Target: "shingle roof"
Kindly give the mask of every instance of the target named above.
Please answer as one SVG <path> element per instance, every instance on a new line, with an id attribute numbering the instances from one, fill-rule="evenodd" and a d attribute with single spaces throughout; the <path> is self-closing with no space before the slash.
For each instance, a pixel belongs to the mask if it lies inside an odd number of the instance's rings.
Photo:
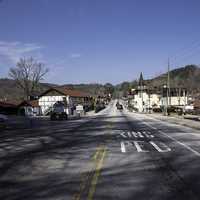
<path id="1" fill-rule="evenodd" d="M 18 106 L 16 104 L 4 101 L 0 101 L 0 107 L 2 107 L 6 108 L 10 107 L 14 108 Z"/>
<path id="2" fill-rule="evenodd" d="M 46 94 L 47 94 L 52 91 L 55 91 L 62 94 L 66 96 L 77 97 L 88 97 L 92 96 L 88 94 L 81 91 L 69 89 L 70 88 L 55 87 L 57 88 L 51 88 L 46 91 L 40 95 L 40 97 L 45 95 Z"/>

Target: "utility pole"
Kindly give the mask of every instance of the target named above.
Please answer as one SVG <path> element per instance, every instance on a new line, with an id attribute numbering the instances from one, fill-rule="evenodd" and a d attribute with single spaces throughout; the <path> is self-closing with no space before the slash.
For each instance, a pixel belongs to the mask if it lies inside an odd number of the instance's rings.
<path id="1" fill-rule="evenodd" d="M 142 104 L 142 112 L 144 112 L 143 97 L 143 85 L 141 83 L 141 92 Z"/>
<path id="2" fill-rule="evenodd" d="M 144 112 L 144 108 L 143 101 L 144 100 L 143 97 L 143 92 L 145 88 L 144 85 L 143 77 L 142 72 L 141 72 L 139 80 L 139 87 L 141 100 L 142 112 Z"/>
<path id="3" fill-rule="evenodd" d="M 151 97 L 150 94 L 150 88 L 149 90 L 149 95 L 148 93 L 149 103 L 149 109 L 148 107 L 149 111 L 147 112 L 151 113 L 150 110 L 150 100 L 151 102 L 150 97 Z"/>
<path id="4" fill-rule="evenodd" d="M 168 87 L 169 86 L 165 85 L 163 87 L 163 96 L 165 100 L 163 103 L 164 103 L 164 115 L 167 115 L 169 113 L 167 112 L 168 106 Z M 166 92 L 166 93 L 165 94 L 165 92 Z M 165 97 L 165 95 L 166 95 L 166 96 Z"/>
<path id="5" fill-rule="evenodd" d="M 164 85 L 163 90 L 164 94 L 163 92 L 163 97 L 165 97 L 165 89 L 166 91 L 166 101 L 163 103 L 165 104 L 164 107 L 164 115 L 168 115 L 168 108 L 171 104 L 170 93 L 170 61 L 168 57 L 168 63 L 167 78 L 167 83 L 168 84 Z"/>
<path id="6" fill-rule="evenodd" d="M 171 98 L 170 85 L 170 60 L 168 57 L 168 69 L 167 82 L 167 96 L 168 106 L 172 105 L 171 104 Z"/>

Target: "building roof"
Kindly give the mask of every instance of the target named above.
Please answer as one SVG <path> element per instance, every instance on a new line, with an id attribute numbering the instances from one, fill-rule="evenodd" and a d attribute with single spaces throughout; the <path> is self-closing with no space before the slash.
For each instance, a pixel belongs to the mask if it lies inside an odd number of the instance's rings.
<path id="1" fill-rule="evenodd" d="M 0 107 L 9 108 L 15 108 L 18 106 L 15 104 L 10 102 L 4 101 L 0 101 Z"/>
<path id="2" fill-rule="evenodd" d="M 151 94 L 161 95 L 161 91 L 154 89 L 144 89 L 143 92 L 149 94 L 150 94 L 153 95 Z M 140 93 L 142 91 L 138 89 L 135 90 L 132 90 L 131 93 L 131 95 L 135 95 Z"/>
<path id="3" fill-rule="evenodd" d="M 40 95 L 40 97 L 45 95 L 52 91 L 55 91 L 65 96 L 78 97 L 88 97 L 92 96 L 88 94 L 81 91 L 76 90 L 72 89 L 74 90 L 68 88 L 58 87 L 54 88 L 51 88 L 46 91 Z"/>
<path id="4" fill-rule="evenodd" d="M 18 107 L 25 106 L 38 107 L 39 107 L 39 104 L 38 100 L 31 100 L 29 101 L 24 101 L 19 104 Z"/>
<path id="5" fill-rule="evenodd" d="M 200 100 L 195 100 L 193 104 L 194 106 L 194 108 L 200 108 Z"/>
<path id="6" fill-rule="evenodd" d="M 140 74 L 139 82 L 139 86 L 144 86 L 144 81 L 142 71 Z"/>

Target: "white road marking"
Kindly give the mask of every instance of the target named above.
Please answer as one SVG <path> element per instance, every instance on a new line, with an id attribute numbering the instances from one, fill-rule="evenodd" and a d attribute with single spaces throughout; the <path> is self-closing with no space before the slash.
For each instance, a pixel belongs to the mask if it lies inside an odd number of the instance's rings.
<path id="1" fill-rule="evenodd" d="M 200 153 L 193 149 L 187 145 L 181 142 L 170 136 L 162 131 L 159 130 L 159 134 L 160 133 L 164 135 L 174 141 L 180 145 L 185 147 L 187 149 L 192 152 L 197 156 L 200 157 Z M 158 129 L 149 124 L 145 122 L 142 122 L 151 128 L 158 130 Z"/>
<path id="2" fill-rule="evenodd" d="M 126 137 L 125 132 L 120 133 L 121 136 L 125 138 L 127 138 L 127 135 Z"/>
<path id="3" fill-rule="evenodd" d="M 137 131 L 139 132 L 137 132 L 140 138 L 144 138 L 144 137 L 141 132 Z"/>
<path id="4" fill-rule="evenodd" d="M 124 142 L 121 142 L 121 152 L 124 153 L 126 152 L 126 150 Z"/>
<path id="5" fill-rule="evenodd" d="M 152 133 L 150 132 L 143 131 L 143 134 L 148 138 L 154 138 L 154 135 L 150 134 Z"/>
<path id="6" fill-rule="evenodd" d="M 195 155 L 200 157 L 200 153 L 193 149 L 187 145 L 179 141 L 172 137 L 161 131 L 159 131 L 159 132 L 172 140 L 183 146 L 187 149 L 194 153 Z"/>
<path id="7" fill-rule="evenodd" d="M 165 147 L 165 150 L 161 149 L 155 142 L 151 141 L 148 143 L 152 144 L 153 147 L 159 152 L 164 153 L 162 152 L 167 152 L 171 151 L 171 150 L 168 146 L 161 142 L 158 143 L 163 144 L 161 145 Z"/>
<path id="8" fill-rule="evenodd" d="M 149 134 L 144 131 L 143 130 L 143 135 L 144 133 L 145 137 L 149 138 L 151 136 Z"/>
<path id="9" fill-rule="evenodd" d="M 143 147 L 143 144 L 151 144 L 158 152 L 162 153 L 171 151 L 171 150 L 168 146 L 161 142 L 159 142 L 160 146 L 163 146 L 164 148 L 165 149 L 161 149 L 161 147 L 159 147 L 156 143 L 152 141 L 148 142 L 142 141 L 123 141 L 119 144 L 121 144 L 121 151 L 122 153 L 126 153 L 126 145 L 127 147 L 130 146 L 135 146 L 138 153 L 139 152 L 149 152 L 149 150 L 145 150 L 141 147 Z"/>
<path id="10" fill-rule="evenodd" d="M 154 138 L 154 136 L 151 132 L 147 132 L 148 135 L 152 138 Z"/>
<path id="11" fill-rule="evenodd" d="M 156 130 L 158 129 L 152 126 L 153 129 Z"/>
<path id="12" fill-rule="evenodd" d="M 148 138 L 154 138 L 154 135 L 151 134 L 151 132 L 141 131 L 143 132 L 138 131 L 138 132 L 131 131 L 127 131 L 127 132 L 118 133 L 124 138 L 134 138 L 132 137 L 136 138 L 140 137 L 141 138 L 147 137 Z"/>
<path id="13" fill-rule="evenodd" d="M 138 136 L 136 132 L 132 131 L 132 133 L 133 137 L 137 138 Z"/>
<path id="14" fill-rule="evenodd" d="M 126 144 L 128 146 L 132 146 L 132 143 L 128 141 L 123 142 L 122 140 L 121 145 L 121 149 L 122 153 L 125 153 L 126 151 Z"/>
<path id="15" fill-rule="evenodd" d="M 129 138 L 131 138 L 132 137 L 131 132 L 128 131 L 127 133 Z"/>
<path id="16" fill-rule="evenodd" d="M 142 141 L 133 141 L 134 144 L 138 152 L 150 152 L 146 150 L 144 150 L 142 149 L 139 143 L 145 143 Z"/>

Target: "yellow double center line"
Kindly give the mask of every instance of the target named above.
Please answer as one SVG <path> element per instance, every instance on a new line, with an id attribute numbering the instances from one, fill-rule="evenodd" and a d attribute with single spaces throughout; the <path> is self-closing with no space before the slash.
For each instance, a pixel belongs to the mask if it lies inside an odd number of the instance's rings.
<path id="1" fill-rule="evenodd" d="M 96 190 L 96 188 L 103 164 L 107 152 L 107 148 L 104 146 L 106 145 L 100 145 L 97 149 L 92 159 L 95 164 L 94 171 L 90 171 L 87 173 L 83 173 L 82 176 L 81 180 L 79 193 L 74 196 L 73 199 L 74 200 L 80 200 L 82 195 L 83 194 L 85 189 L 87 189 L 88 184 L 89 186 L 89 191 L 87 196 L 87 200 L 93 200 L 94 194 Z M 90 181 L 92 182 L 89 182 Z"/>
<path id="2" fill-rule="evenodd" d="M 97 160 L 96 164 L 95 173 L 92 179 L 91 184 L 89 191 L 87 200 L 92 200 L 96 189 L 96 186 L 98 181 L 99 175 L 100 177 L 101 170 L 103 166 L 104 159 L 106 155 L 107 150 L 105 146 L 101 146 L 103 147 L 100 147 L 96 154 L 96 160 Z"/>

